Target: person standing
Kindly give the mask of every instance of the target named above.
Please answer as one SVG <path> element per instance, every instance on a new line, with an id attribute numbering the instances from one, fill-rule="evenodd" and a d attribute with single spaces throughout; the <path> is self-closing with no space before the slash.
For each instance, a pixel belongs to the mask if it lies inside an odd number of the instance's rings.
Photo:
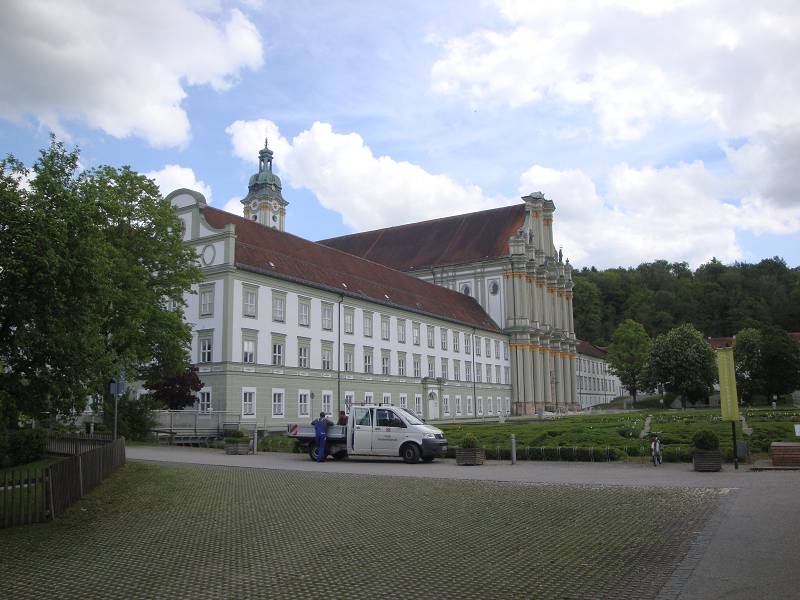
<path id="1" fill-rule="evenodd" d="M 318 419 L 312 420 L 312 424 L 315 428 L 315 439 L 317 447 L 317 462 L 323 462 L 326 457 L 326 451 L 327 431 L 329 426 L 333 425 L 333 422 L 327 418 L 325 412 L 321 411 Z"/>
<path id="2" fill-rule="evenodd" d="M 347 426 L 348 421 L 348 417 L 345 412 L 344 410 L 340 410 L 339 413 L 337 425 L 340 426 Z"/>
<path id="3" fill-rule="evenodd" d="M 651 442 L 651 455 L 654 466 L 659 466 L 662 462 L 662 454 L 661 443 L 657 435 L 653 435 Z"/>

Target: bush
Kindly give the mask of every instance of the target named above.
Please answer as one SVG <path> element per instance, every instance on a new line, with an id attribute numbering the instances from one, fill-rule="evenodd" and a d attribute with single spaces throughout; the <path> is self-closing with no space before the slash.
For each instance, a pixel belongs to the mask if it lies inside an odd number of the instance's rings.
<path id="1" fill-rule="evenodd" d="M 694 447 L 698 450 L 715 450 L 719 449 L 719 437 L 715 432 L 705 429 L 701 429 L 694 433 L 692 440 Z"/>
<path id="2" fill-rule="evenodd" d="M 131 397 L 130 393 L 126 393 L 119 398 L 117 405 L 119 413 L 117 420 L 118 435 L 130 440 L 145 440 L 156 425 L 152 412 L 154 406 L 152 398 L 148 395 L 144 395 L 137 399 Z M 105 427 L 109 432 L 113 432 L 114 422 L 114 397 L 106 397 L 103 406 L 103 418 Z"/>
<path id="3" fill-rule="evenodd" d="M 477 436 L 473 433 L 470 432 L 465 434 L 463 438 L 461 447 L 470 449 L 478 447 L 478 441 Z"/>
<path id="4" fill-rule="evenodd" d="M 40 459 L 45 453 L 47 442 L 47 432 L 43 429 L 24 429 L 10 432 L 7 439 L 7 453 L 10 460 L 10 466 L 14 466 L 28 463 Z"/>

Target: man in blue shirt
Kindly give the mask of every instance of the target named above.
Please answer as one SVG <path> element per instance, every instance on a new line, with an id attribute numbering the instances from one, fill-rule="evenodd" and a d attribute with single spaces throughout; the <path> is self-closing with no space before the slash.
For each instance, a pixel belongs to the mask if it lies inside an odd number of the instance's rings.
<path id="1" fill-rule="evenodd" d="M 331 420 L 327 418 L 324 411 L 322 411 L 317 419 L 311 422 L 315 429 L 315 436 L 317 448 L 317 462 L 323 462 L 326 457 L 326 444 L 328 427 L 334 424 Z"/>

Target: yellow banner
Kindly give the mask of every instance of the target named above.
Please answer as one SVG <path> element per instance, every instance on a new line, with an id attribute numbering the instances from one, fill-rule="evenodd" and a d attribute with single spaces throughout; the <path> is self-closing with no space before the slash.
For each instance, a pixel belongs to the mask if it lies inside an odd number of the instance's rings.
<path id="1" fill-rule="evenodd" d="M 717 350 L 717 363 L 719 375 L 720 395 L 720 404 L 723 419 L 735 421 L 739 419 L 738 400 L 737 394 L 733 350 L 732 348 L 721 348 Z"/>

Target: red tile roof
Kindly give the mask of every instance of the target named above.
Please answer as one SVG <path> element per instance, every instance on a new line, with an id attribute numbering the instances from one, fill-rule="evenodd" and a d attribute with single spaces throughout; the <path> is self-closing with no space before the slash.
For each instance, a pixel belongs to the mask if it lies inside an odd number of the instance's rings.
<path id="1" fill-rule="evenodd" d="M 200 210 L 210 226 L 219 229 L 230 223 L 236 226 L 235 263 L 238 268 L 335 292 L 349 297 L 366 299 L 383 305 L 392 306 L 491 331 L 499 331 L 498 327 L 474 299 L 449 289 L 428 283 L 390 268 L 296 236 L 270 228 L 221 210 L 206 206 Z"/>
<path id="2" fill-rule="evenodd" d="M 402 271 L 450 264 L 454 264 L 509 255 L 508 239 L 522 227 L 525 217 L 525 204 L 521 204 L 466 214 L 321 240 L 320 243 Z"/>
<path id="3" fill-rule="evenodd" d="M 576 349 L 577 353 L 602 359 L 606 359 L 607 355 L 607 349 L 596 346 L 588 342 L 581 340 L 577 340 Z"/>

